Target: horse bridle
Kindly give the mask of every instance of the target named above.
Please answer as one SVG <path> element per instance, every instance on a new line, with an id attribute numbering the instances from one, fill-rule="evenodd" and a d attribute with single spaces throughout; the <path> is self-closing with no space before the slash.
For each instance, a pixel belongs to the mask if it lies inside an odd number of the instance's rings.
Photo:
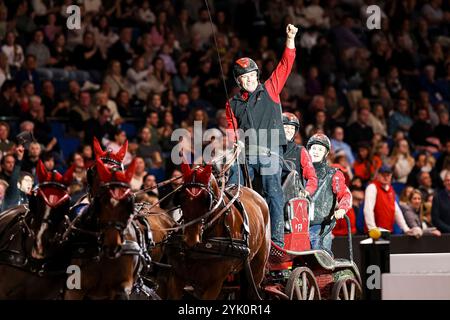
<path id="1" fill-rule="evenodd" d="M 122 241 L 124 240 L 125 232 L 133 218 L 135 214 L 133 209 L 132 213 L 129 216 L 126 222 L 119 221 L 115 220 L 108 220 L 104 222 L 97 224 L 100 230 L 98 233 L 99 235 L 98 240 L 100 241 L 101 237 L 105 231 L 112 228 L 117 230 L 119 233 Z M 131 198 L 131 201 L 134 201 L 135 196 L 130 189 L 130 185 L 126 183 L 114 181 L 115 182 L 111 182 L 105 183 L 100 184 L 100 193 L 105 192 L 111 188 L 118 187 L 127 188 L 127 190 L 123 197 L 117 201 L 122 200 L 126 198 Z M 94 202 L 95 200 L 96 197 L 94 197 Z M 95 201 L 94 205 L 95 208 Z"/>
<path id="2" fill-rule="evenodd" d="M 50 207 L 50 210 L 57 208 L 61 204 L 66 201 L 70 198 L 65 185 L 57 182 L 52 181 L 50 182 L 45 182 L 38 184 L 38 185 L 33 192 L 35 193 L 35 196 L 40 196 L 46 203 L 46 205 Z M 58 202 L 56 206 L 50 206 L 47 199 L 45 195 L 42 191 L 41 187 L 46 187 L 44 186 L 56 187 L 62 190 L 67 192 Z M 31 211 L 28 205 L 26 207 L 26 211 L 20 220 L 21 225 L 23 226 L 29 237 L 36 241 L 36 235 L 30 226 L 27 221 L 28 216 Z M 47 218 L 43 218 L 40 224 L 46 223 L 51 226 L 55 223 L 48 217 Z M 64 232 L 62 233 L 57 232 L 54 238 L 54 242 L 57 242 L 58 238 L 62 238 Z M 63 222 L 68 226 L 67 219 Z"/>
<path id="3" fill-rule="evenodd" d="M 189 183 L 185 183 L 179 190 L 179 192 L 184 191 L 189 188 L 197 188 L 201 190 L 201 192 L 206 192 L 208 196 L 209 204 L 207 212 L 201 216 L 194 219 L 185 223 L 184 226 L 192 225 L 197 223 L 201 223 L 200 230 L 201 228 L 200 235 L 200 240 L 202 239 L 202 235 L 205 230 L 209 228 L 212 224 L 207 222 L 207 220 L 213 213 L 217 212 L 218 206 L 219 205 L 218 200 L 213 193 L 211 189 L 210 183 L 207 185 L 197 182 L 191 182 Z"/>

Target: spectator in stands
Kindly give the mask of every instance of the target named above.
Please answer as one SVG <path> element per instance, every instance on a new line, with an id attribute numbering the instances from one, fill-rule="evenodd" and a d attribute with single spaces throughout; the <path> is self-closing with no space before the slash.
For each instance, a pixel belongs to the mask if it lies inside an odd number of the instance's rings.
<path id="1" fill-rule="evenodd" d="M 40 143 L 36 141 L 32 141 L 29 145 L 26 155 L 22 162 L 21 169 L 22 170 L 31 173 L 32 175 L 36 175 L 36 167 L 41 155 L 42 151 L 42 149 Z"/>
<path id="2" fill-rule="evenodd" d="M 126 90 L 120 90 L 117 95 L 116 101 L 117 103 L 117 109 L 122 119 L 123 118 L 130 117 L 134 116 L 130 101 L 130 95 L 128 91 Z M 138 116 L 140 115 L 135 115 Z"/>
<path id="3" fill-rule="evenodd" d="M 157 129 L 159 140 L 160 138 L 160 142 L 159 142 L 163 152 L 171 152 L 172 148 L 177 144 L 171 140 L 170 138 L 172 134 L 174 129 L 176 129 L 176 127 L 173 120 L 173 116 L 171 112 L 167 111 L 162 114 L 162 125 Z"/>
<path id="4" fill-rule="evenodd" d="M 55 117 L 67 117 L 68 108 L 69 106 L 66 101 L 62 101 L 58 94 L 55 92 L 55 88 L 51 80 L 46 80 L 42 82 L 42 103 L 44 107 L 45 114 Z"/>
<path id="5" fill-rule="evenodd" d="M 160 152 L 161 150 L 160 146 L 157 144 L 152 144 L 152 134 L 150 128 L 146 127 L 143 127 L 140 132 L 139 136 L 140 140 L 136 153 L 136 155 L 143 158 L 145 162 L 147 168 L 150 168 L 152 163 L 151 162 L 151 158 L 154 152 Z"/>
<path id="6" fill-rule="evenodd" d="M 122 75 L 121 70 L 121 63 L 117 60 L 112 60 L 109 65 L 104 81 L 105 82 L 109 85 L 110 89 L 110 94 L 112 98 L 116 98 L 117 95 L 120 90 L 128 90 L 128 84 L 126 80 Z"/>
<path id="7" fill-rule="evenodd" d="M 97 117 L 96 119 L 92 118 L 86 121 L 84 125 L 84 133 L 85 131 L 84 142 L 87 144 L 91 144 L 94 136 L 100 141 L 106 136 L 113 137 L 114 135 L 113 133 L 115 129 L 113 125 L 110 122 L 111 112 L 107 106 L 103 105 L 98 110 Z"/>
<path id="8" fill-rule="evenodd" d="M 156 177 L 152 174 L 147 173 L 144 177 L 143 179 L 143 183 L 141 189 L 145 189 L 147 194 L 156 196 L 157 197 L 159 196 L 159 192 L 158 188 L 156 188 L 157 183 L 156 181 Z M 153 188 L 151 187 L 156 187 L 151 190 L 148 190 L 148 188 Z"/>
<path id="9" fill-rule="evenodd" d="M 8 155 L 1 159 L 2 172 L 1 178 L 7 182 L 9 186 L 6 191 L 3 210 L 5 210 L 15 205 L 28 203 L 27 194 L 29 194 L 32 188 L 34 178 L 31 174 L 22 172 L 22 162 L 24 154 L 24 146 L 21 145 L 16 148 L 15 153 L 16 158 L 12 155 Z"/>
<path id="10" fill-rule="evenodd" d="M 94 35 L 91 31 L 86 31 L 83 36 L 82 44 L 77 45 L 73 51 L 73 57 L 72 59 L 73 63 L 78 70 L 83 70 L 88 72 L 92 81 L 95 83 L 101 83 L 102 76 L 100 72 L 104 70 L 105 66 L 105 62 L 99 48 L 96 44 Z"/>
<path id="11" fill-rule="evenodd" d="M 393 167 L 392 166 L 389 157 L 390 150 L 387 141 L 381 140 L 375 143 L 374 142 L 375 146 L 374 151 L 372 157 L 373 161 L 377 163 L 379 163 Z M 375 134 L 374 137 L 375 139 Z"/>
<path id="12" fill-rule="evenodd" d="M 147 173 L 144 159 L 141 157 L 137 156 L 136 158 L 135 156 L 135 172 L 132 178 L 130 183 L 132 191 L 136 191 L 140 190 L 143 184 L 143 180 Z"/>
<path id="13" fill-rule="evenodd" d="M 422 193 L 424 199 L 427 199 L 429 196 L 434 194 L 432 179 L 429 172 L 422 171 L 419 175 L 419 184 L 418 188 Z"/>
<path id="14" fill-rule="evenodd" d="M 405 206 L 408 205 L 409 197 L 414 189 L 414 187 L 410 186 L 407 185 L 402 191 L 399 198 L 399 203 L 401 206 Z"/>
<path id="15" fill-rule="evenodd" d="M 411 172 L 414 166 L 415 162 L 413 158 L 410 153 L 409 145 L 406 139 L 404 139 L 397 142 L 394 148 L 391 156 L 389 160 L 393 170 L 395 180 L 400 183 L 407 183 L 408 176 Z"/>
<path id="16" fill-rule="evenodd" d="M 40 157 L 44 165 L 48 172 L 53 172 L 51 171 L 56 170 L 55 165 L 55 159 L 52 153 L 50 152 L 43 152 Z M 36 177 L 36 173 L 34 173 L 33 176 Z"/>
<path id="17" fill-rule="evenodd" d="M 0 94 L 0 106 L 1 104 L 0 112 L 0 116 L 20 116 L 20 107 L 18 103 L 18 96 L 15 82 L 11 80 L 6 80 L 1 87 Z"/>
<path id="18" fill-rule="evenodd" d="M 325 112 L 323 111 L 317 111 L 315 115 L 315 118 L 314 123 L 310 124 L 306 126 L 305 131 L 307 137 L 310 137 L 316 133 L 320 132 L 326 134 L 324 135 L 329 135 L 330 133 L 329 125 L 327 122 L 327 117 Z"/>
<path id="19" fill-rule="evenodd" d="M 167 21 L 167 13 L 164 11 L 160 11 L 157 16 L 157 20 L 156 22 L 152 27 L 150 31 L 151 37 L 152 42 L 155 47 L 156 50 L 160 49 L 164 42 L 165 37 L 169 31 L 169 27 Z"/>
<path id="20" fill-rule="evenodd" d="M 97 111 L 101 106 L 107 106 L 111 114 L 110 121 L 113 125 L 118 125 L 122 123 L 123 121 L 118 111 L 116 102 L 109 97 L 109 86 L 107 83 L 103 83 L 102 88 L 102 90 L 96 93 L 96 107 Z"/>
<path id="21" fill-rule="evenodd" d="M 161 94 L 166 91 L 169 87 L 171 83 L 171 79 L 169 74 L 165 70 L 164 62 L 161 58 L 157 57 L 153 60 L 152 66 L 153 64 L 153 69 L 149 76 L 148 80 L 148 84 L 151 89 L 151 92 Z"/>
<path id="22" fill-rule="evenodd" d="M 44 147 L 46 151 L 59 151 L 58 141 L 52 134 L 51 126 L 46 116 L 44 108 L 42 104 L 42 99 L 38 96 L 31 96 L 30 101 L 31 105 L 28 114 L 24 117 L 33 122 L 34 126 L 33 130 L 33 134 L 37 141 L 39 141 Z"/>
<path id="23" fill-rule="evenodd" d="M 93 30 L 95 41 L 102 55 L 103 59 L 107 58 L 108 51 L 111 46 L 120 38 L 116 33 L 114 33 L 110 27 L 108 18 L 105 14 L 99 17 L 99 18 Z"/>
<path id="24" fill-rule="evenodd" d="M 371 157 L 369 144 L 365 143 L 361 143 L 358 147 L 357 157 L 353 165 L 355 176 L 360 178 L 364 184 L 372 180 L 374 177 L 378 169 L 381 167 L 382 163 L 380 158 L 375 158 Z"/>
<path id="25" fill-rule="evenodd" d="M 31 54 L 27 54 L 25 59 L 25 63 L 23 68 L 18 72 L 17 73 L 15 78 L 18 85 L 18 86 L 22 86 L 25 81 L 30 81 L 34 84 L 34 88 L 39 92 L 40 92 L 41 84 L 41 80 L 39 75 L 37 71 L 36 70 L 36 56 L 35 56 Z"/>
<path id="26" fill-rule="evenodd" d="M 128 27 L 123 27 L 120 31 L 119 39 L 109 48 L 108 53 L 108 58 L 111 60 L 115 60 L 120 61 L 121 65 L 121 70 L 124 75 L 127 68 L 131 66 L 132 61 L 135 57 L 135 53 L 132 44 L 132 28 Z"/>
<path id="27" fill-rule="evenodd" d="M 50 52 L 48 47 L 44 43 L 44 35 L 43 31 L 38 29 L 34 33 L 33 41 L 28 46 L 26 50 L 27 55 L 34 55 L 36 58 L 36 65 L 37 69 L 36 70 L 41 77 L 45 79 L 52 79 L 53 75 L 51 71 L 46 68 L 47 64 L 49 63 L 50 57 Z"/>
<path id="28" fill-rule="evenodd" d="M 373 131 L 369 124 L 369 119 L 370 111 L 366 108 L 359 108 L 357 115 L 357 121 L 349 126 L 347 131 L 345 135 L 348 142 L 352 148 L 356 149 L 357 145 L 362 142 L 370 143 L 373 137 Z"/>
<path id="29" fill-rule="evenodd" d="M 95 160 L 93 151 L 92 146 L 91 144 L 85 144 L 80 147 L 82 158 L 83 156 L 84 166 L 86 168 L 88 168 L 95 164 Z"/>
<path id="30" fill-rule="evenodd" d="M 444 180 L 444 189 L 439 190 L 433 198 L 432 209 L 432 221 L 433 225 L 437 227 L 437 229 L 443 233 L 450 233 L 450 173 L 447 173 Z"/>
<path id="31" fill-rule="evenodd" d="M 449 115 L 448 111 L 444 110 L 439 113 L 439 123 L 434 129 L 433 136 L 439 138 L 441 144 L 444 145 L 449 139 L 450 141 L 450 130 L 449 119 Z"/>
<path id="32" fill-rule="evenodd" d="M 145 127 L 149 128 L 151 132 L 151 144 L 154 145 L 158 145 L 159 141 L 159 134 L 157 128 L 158 130 L 159 124 L 159 116 L 158 112 L 154 111 L 150 111 L 146 119 Z"/>
<path id="33" fill-rule="evenodd" d="M 145 66 L 145 61 L 143 56 L 139 56 L 134 59 L 132 67 L 127 70 L 126 77 L 126 82 L 128 83 L 128 87 L 132 95 L 136 95 L 139 99 L 144 100 L 150 94 L 151 88 L 148 82 L 149 70 Z"/>
<path id="34" fill-rule="evenodd" d="M 59 33 L 55 35 L 55 38 L 50 48 L 50 53 L 51 57 L 50 60 L 54 68 L 61 68 L 65 69 L 68 73 L 69 79 L 73 79 L 83 83 L 90 80 L 90 76 L 88 72 L 81 70 L 77 70 L 75 66 L 72 62 L 71 52 L 66 48 L 66 39 L 64 33 Z"/>
<path id="35" fill-rule="evenodd" d="M 14 32 L 8 31 L 5 37 L 5 44 L 1 47 L 1 51 L 6 55 L 9 67 L 12 72 L 14 72 L 20 69 L 23 63 L 25 58 L 23 50 L 20 44 L 16 43 L 16 36 Z"/>
<path id="36" fill-rule="evenodd" d="M 409 116 L 408 108 L 408 104 L 407 100 L 401 98 L 398 102 L 397 111 L 393 111 L 395 112 L 390 116 L 389 121 L 389 132 L 391 135 L 399 129 L 408 132 L 411 127 L 413 123 L 412 119 Z"/>
<path id="37" fill-rule="evenodd" d="M 199 21 L 198 21 L 192 25 L 191 31 L 191 35 L 193 35 L 198 34 L 200 38 L 200 44 L 203 46 L 211 41 L 210 40 L 210 39 L 213 33 L 217 33 L 217 27 L 214 23 L 210 24 L 208 12 L 206 8 L 201 8 L 198 12 L 199 17 Z"/>
<path id="38" fill-rule="evenodd" d="M 429 224 L 427 222 L 424 218 L 424 213 L 425 209 L 421 190 L 414 189 L 410 194 L 406 205 L 400 205 L 405 218 L 406 222 L 411 229 L 417 227 L 422 229 L 424 235 L 428 235 L 441 236 L 441 232 L 436 228 Z"/>
<path id="39" fill-rule="evenodd" d="M 179 126 L 181 126 L 182 122 L 187 120 L 191 111 L 189 104 L 189 95 L 185 92 L 180 92 L 178 95 L 177 102 L 174 107 L 173 110 L 174 122 Z"/>
<path id="40" fill-rule="evenodd" d="M 0 158 L 11 151 L 14 146 L 14 142 L 10 141 L 9 138 L 10 131 L 10 127 L 7 122 L 1 121 L 0 122 Z"/>
<path id="41" fill-rule="evenodd" d="M 395 193 L 391 185 L 392 171 L 389 167 L 383 165 L 378 172 L 375 181 L 368 185 L 365 191 L 364 213 L 365 223 L 365 232 L 369 231 L 378 227 L 389 230 L 392 234 L 394 230 L 394 221 L 398 224 L 402 231 L 411 236 L 421 237 L 422 233 L 421 228 L 409 228 L 405 221 L 403 214 L 395 199 Z"/>
<path id="42" fill-rule="evenodd" d="M 418 176 L 420 172 L 421 172 L 423 168 L 426 168 L 427 162 L 427 156 L 425 152 L 422 152 L 417 155 L 415 160 L 415 164 L 409 175 L 407 180 L 407 184 L 412 186 L 416 188 L 418 187 Z"/>
<path id="43" fill-rule="evenodd" d="M 343 128 L 338 126 L 334 128 L 332 137 L 331 142 L 334 152 L 339 152 L 340 150 L 344 151 L 346 156 L 349 163 L 349 164 L 353 166 L 355 159 L 353 155 L 352 149 L 350 147 L 345 141 L 344 143 L 344 132 Z"/>
<path id="44" fill-rule="evenodd" d="M 185 61 L 181 61 L 178 66 L 178 73 L 173 77 L 172 82 L 173 87 L 175 94 L 179 94 L 181 92 L 188 92 L 194 82 L 196 82 L 189 74 L 189 67 L 187 62 Z"/>
<path id="45" fill-rule="evenodd" d="M 226 119 L 226 113 L 225 109 L 219 109 L 216 114 L 216 126 L 221 132 L 225 137 L 227 131 L 226 131 L 228 127 L 226 126 L 228 125 Z"/>
<path id="46" fill-rule="evenodd" d="M 85 135 L 83 131 L 84 127 L 84 123 L 95 116 L 96 116 L 95 108 L 91 102 L 91 94 L 87 91 L 81 91 L 80 94 L 79 103 L 72 107 L 69 113 L 70 122 L 68 124 L 70 128 L 74 130 L 77 135 L 81 138 Z"/>
<path id="47" fill-rule="evenodd" d="M 385 138 L 388 136 L 387 129 L 387 124 L 383 105 L 381 104 L 375 104 L 373 111 L 373 117 L 370 118 L 370 126 L 372 127 L 374 134 L 379 134 L 383 137 Z"/>
<path id="48" fill-rule="evenodd" d="M 432 136 L 433 131 L 432 127 L 428 121 L 429 115 L 427 109 L 419 109 L 417 113 L 417 119 L 411 127 L 409 132 L 409 136 L 412 141 L 415 145 L 418 150 L 424 149 L 431 144 L 427 139 Z"/>

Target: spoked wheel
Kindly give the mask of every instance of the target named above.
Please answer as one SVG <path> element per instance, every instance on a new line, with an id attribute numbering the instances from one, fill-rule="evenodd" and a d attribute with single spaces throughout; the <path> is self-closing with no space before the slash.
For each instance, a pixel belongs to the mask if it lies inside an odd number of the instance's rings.
<path id="1" fill-rule="evenodd" d="M 310 269 L 306 267 L 296 267 L 292 272 L 287 282 L 285 290 L 286 295 L 288 296 L 290 300 L 320 300 L 321 298 L 319 288 L 314 275 Z"/>
<path id="2" fill-rule="evenodd" d="M 356 279 L 351 277 L 352 278 L 347 278 L 338 280 L 334 285 L 332 291 L 332 300 L 359 300 L 362 295 L 362 290 L 360 285 Z"/>

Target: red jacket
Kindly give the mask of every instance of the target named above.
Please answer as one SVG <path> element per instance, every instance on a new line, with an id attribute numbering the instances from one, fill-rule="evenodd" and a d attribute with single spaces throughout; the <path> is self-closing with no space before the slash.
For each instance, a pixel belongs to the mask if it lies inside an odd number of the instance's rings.
<path id="1" fill-rule="evenodd" d="M 380 182 L 374 181 L 373 183 L 376 187 L 377 191 L 376 200 L 374 210 L 375 223 L 377 227 L 383 228 L 393 232 L 395 220 L 395 191 L 391 185 L 388 191 L 383 188 Z M 365 232 L 368 232 L 366 224 L 365 226 Z"/>
<path id="2" fill-rule="evenodd" d="M 291 49 L 286 47 L 284 51 L 283 55 L 280 61 L 275 69 L 269 78 L 265 81 L 264 85 L 270 97 L 275 103 L 280 104 L 280 98 L 279 96 L 283 88 L 292 69 L 295 58 L 296 48 Z M 237 121 L 229 103 L 227 100 L 226 107 L 226 113 L 228 125 L 228 129 L 227 132 L 228 138 L 234 141 L 235 138 L 234 127 L 237 131 L 238 127 Z M 240 95 L 246 101 L 249 93 L 245 92 Z"/>

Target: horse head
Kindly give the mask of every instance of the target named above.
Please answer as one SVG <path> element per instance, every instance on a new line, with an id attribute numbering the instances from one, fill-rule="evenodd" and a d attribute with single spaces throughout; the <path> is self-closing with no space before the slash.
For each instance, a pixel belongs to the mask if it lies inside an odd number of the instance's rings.
<path id="1" fill-rule="evenodd" d="M 200 218 L 211 210 L 213 206 L 214 200 L 217 196 L 219 192 L 217 184 L 212 174 L 212 166 L 209 164 L 192 169 L 190 167 L 187 163 L 182 163 L 181 168 L 184 180 L 179 200 L 183 214 L 184 223 L 188 223 L 198 219 L 198 221 L 184 228 L 184 240 L 189 247 L 201 242 L 203 225 L 206 221 Z"/>
<path id="2" fill-rule="evenodd" d="M 95 157 L 100 159 L 109 169 L 114 169 L 123 170 L 123 160 L 126 154 L 128 147 L 128 141 L 125 142 L 118 152 L 115 153 L 110 150 L 104 151 L 101 146 L 98 140 L 94 136 L 93 143 L 93 148 Z M 87 176 L 89 188 L 89 194 L 91 198 L 98 194 L 100 187 L 100 183 L 97 170 L 96 169 L 96 165 L 94 165 L 87 170 Z"/>
<path id="3" fill-rule="evenodd" d="M 93 206 L 101 236 L 101 246 L 104 254 L 110 258 L 115 258 L 119 257 L 123 242 L 125 232 L 134 214 L 134 195 L 131 191 L 130 182 L 134 174 L 135 168 L 135 159 L 124 172 L 117 167 L 111 167 L 106 164 L 98 157 L 95 165 L 98 176 L 98 192 L 95 196 L 92 204 Z"/>
<path id="4" fill-rule="evenodd" d="M 70 202 L 70 197 L 68 192 L 68 188 L 73 178 L 74 166 L 70 167 L 63 176 L 56 171 L 48 172 L 41 160 L 39 160 L 36 169 L 39 184 L 33 193 L 30 197 L 29 205 L 31 220 L 29 228 L 33 236 L 32 257 L 38 259 L 43 259 L 50 255 L 51 251 L 55 249 L 66 226 L 64 222 L 66 214 L 69 210 Z"/>

